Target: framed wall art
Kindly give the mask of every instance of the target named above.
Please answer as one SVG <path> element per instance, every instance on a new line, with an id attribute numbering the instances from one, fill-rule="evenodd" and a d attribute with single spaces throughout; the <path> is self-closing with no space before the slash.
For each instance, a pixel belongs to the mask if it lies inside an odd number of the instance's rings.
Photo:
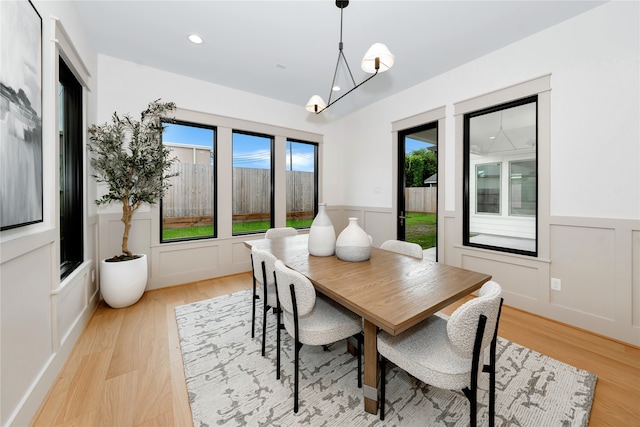
<path id="1" fill-rule="evenodd" d="M 43 221 L 42 96 L 42 20 L 38 12 L 30 1 L 1 0 L 0 5 L 0 37 L 2 48 L 0 52 L 0 230 L 14 228 Z"/>

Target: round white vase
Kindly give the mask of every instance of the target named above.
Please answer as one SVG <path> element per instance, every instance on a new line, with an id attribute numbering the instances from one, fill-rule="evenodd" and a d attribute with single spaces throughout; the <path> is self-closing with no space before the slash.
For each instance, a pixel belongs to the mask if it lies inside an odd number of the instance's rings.
<path id="1" fill-rule="evenodd" d="M 143 254 L 138 258 L 132 260 L 116 262 L 108 262 L 102 259 L 100 267 L 100 290 L 103 298 L 106 303 L 113 308 L 120 308 L 129 306 L 135 304 L 142 296 L 146 288 L 148 268 L 147 263 L 147 256 Z"/>
<path id="2" fill-rule="evenodd" d="M 314 219 L 310 228 L 308 238 L 308 250 L 311 256 L 332 256 L 335 250 L 336 236 L 334 227 L 329 217 L 326 212 L 326 203 L 319 203 L 318 208 L 318 213 Z"/>
<path id="3" fill-rule="evenodd" d="M 369 259 L 371 254 L 371 239 L 367 234 L 358 224 L 358 219 L 354 217 L 350 217 L 348 226 L 341 232 L 336 241 L 336 246 L 335 251 L 338 258 L 345 261 L 356 262 L 365 261 Z"/>

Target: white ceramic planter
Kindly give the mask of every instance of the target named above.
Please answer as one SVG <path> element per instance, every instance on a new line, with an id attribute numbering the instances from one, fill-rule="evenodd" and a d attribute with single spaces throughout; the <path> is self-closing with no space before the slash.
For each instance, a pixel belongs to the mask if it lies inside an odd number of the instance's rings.
<path id="1" fill-rule="evenodd" d="M 138 258 L 130 261 L 114 262 L 101 261 L 100 270 L 100 288 L 102 296 L 106 303 L 113 308 L 120 308 L 129 306 L 135 304 L 142 296 L 146 288 L 148 268 L 147 263 L 147 256 L 143 254 Z"/>

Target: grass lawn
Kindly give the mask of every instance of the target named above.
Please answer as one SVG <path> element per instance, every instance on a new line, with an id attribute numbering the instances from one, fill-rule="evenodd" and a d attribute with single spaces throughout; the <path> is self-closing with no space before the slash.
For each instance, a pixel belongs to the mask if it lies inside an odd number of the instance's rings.
<path id="1" fill-rule="evenodd" d="M 408 212 L 405 224 L 405 240 L 414 243 L 420 244 L 423 249 L 427 249 L 436 246 L 437 219 L 435 214 L 422 213 L 418 212 Z"/>
<path id="2" fill-rule="evenodd" d="M 413 212 L 409 212 L 406 219 L 405 240 L 420 244 L 423 249 L 425 249 L 436 246 L 436 215 L 432 214 Z M 163 230 L 163 240 L 181 239 L 188 238 L 213 236 L 213 226 L 196 226 L 183 228 L 167 229 Z M 263 232 L 270 228 L 270 221 L 254 221 L 256 222 L 234 223 L 232 230 L 234 234 L 238 234 L 256 232 Z M 310 227 L 312 220 L 287 220 L 287 227 Z"/>
<path id="3" fill-rule="evenodd" d="M 181 239 L 185 238 L 213 236 L 213 226 L 209 225 L 210 226 L 197 226 L 181 228 L 165 229 L 163 231 L 163 240 Z M 233 234 L 249 233 L 254 232 L 263 232 L 270 228 L 270 221 L 254 221 L 256 222 L 234 223 L 232 229 Z M 298 228 L 303 227 L 308 227 L 311 225 L 312 219 L 307 220 L 287 220 L 287 227 L 294 227 Z"/>

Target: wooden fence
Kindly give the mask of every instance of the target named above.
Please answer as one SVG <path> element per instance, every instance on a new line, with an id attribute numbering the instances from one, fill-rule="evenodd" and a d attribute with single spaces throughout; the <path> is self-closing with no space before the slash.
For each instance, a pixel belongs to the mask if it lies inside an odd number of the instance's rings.
<path id="1" fill-rule="evenodd" d="M 209 165 L 181 163 L 173 163 L 171 171 L 180 174 L 172 179 L 172 184 L 163 199 L 163 220 L 166 224 L 211 223 L 213 214 L 213 167 Z M 270 190 L 270 171 L 265 169 L 245 168 L 233 168 L 233 185 L 235 189 L 232 204 L 234 221 L 268 219 L 270 210 L 269 197 L 264 197 L 265 192 Z M 286 171 L 287 211 L 290 217 L 308 217 L 314 213 L 313 172 Z M 433 187 L 405 188 L 406 211 L 435 213 L 437 205 L 437 188 Z"/>
<path id="2" fill-rule="evenodd" d="M 213 167 L 209 165 L 203 165 L 183 163 L 173 163 L 171 173 L 180 173 L 177 177 L 172 178 L 172 185 L 168 190 L 163 199 L 163 218 L 212 218 L 213 212 Z M 244 168 L 233 168 L 233 186 L 234 190 L 232 212 L 236 218 L 269 216 L 270 208 L 270 202 L 269 197 L 264 197 L 265 193 L 270 191 L 271 171 L 266 169 Z M 310 172 L 286 171 L 287 212 L 294 217 L 313 215 L 314 209 L 314 174 Z"/>
<path id="3" fill-rule="evenodd" d="M 405 188 L 405 212 L 414 212 L 437 213 L 437 187 L 412 187 L 410 188 Z"/>

